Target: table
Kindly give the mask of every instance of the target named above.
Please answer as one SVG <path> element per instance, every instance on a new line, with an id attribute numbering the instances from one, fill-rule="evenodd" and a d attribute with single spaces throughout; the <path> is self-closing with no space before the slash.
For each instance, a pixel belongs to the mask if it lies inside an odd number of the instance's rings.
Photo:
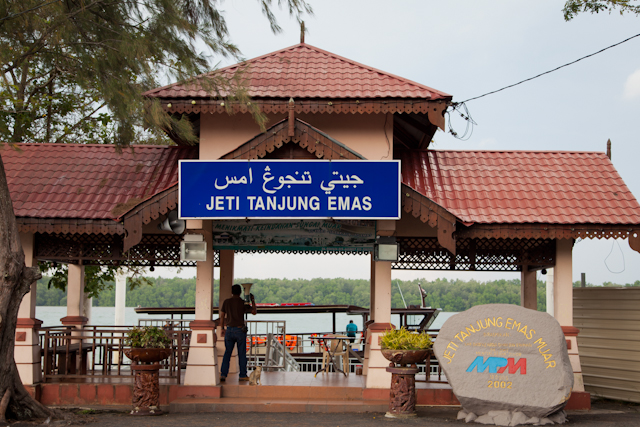
<path id="1" fill-rule="evenodd" d="M 87 343 L 76 343 L 62 346 L 49 347 L 41 349 L 41 355 L 45 355 L 45 375 L 52 374 L 57 367 L 58 375 L 76 375 L 74 374 L 87 375 L 88 352 L 92 350 L 93 346 Z"/>
<path id="2" fill-rule="evenodd" d="M 338 367 L 335 358 L 338 355 L 344 355 L 349 349 L 344 347 L 350 345 L 349 337 L 342 335 L 337 335 L 329 334 L 331 335 L 326 335 L 318 339 L 322 348 L 324 353 L 326 352 L 329 360 L 336 372 L 339 372 L 348 377 L 348 373 Z M 324 362 L 324 354 L 323 356 L 323 363 L 321 368 L 315 373 L 314 377 L 316 377 L 319 372 L 328 370 Z"/>

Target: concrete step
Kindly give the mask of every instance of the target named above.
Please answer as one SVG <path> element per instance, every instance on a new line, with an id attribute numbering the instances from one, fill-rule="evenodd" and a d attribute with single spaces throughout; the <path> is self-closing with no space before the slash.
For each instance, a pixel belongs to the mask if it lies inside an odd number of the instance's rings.
<path id="1" fill-rule="evenodd" d="M 296 386 L 274 386 L 264 385 L 258 386 L 236 385 L 223 385 L 221 388 L 221 398 L 228 398 L 276 399 L 319 400 L 341 400 L 345 401 L 356 400 L 362 400 L 362 387 L 340 387 L 336 386 L 322 387 Z"/>
<path id="2" fill-rule="evenodd" d="M 182 398 L 170 403 L 170 413 L 220 412 L 274 412 L 307 413 L 317 412 L 324 413 L 344 413 L 387 412 L 389 404 L 388 400 L 384 401 L 376 400 L 333 400 L 311 399 L 292 399 L 238 398 L 206 399 Z"/>

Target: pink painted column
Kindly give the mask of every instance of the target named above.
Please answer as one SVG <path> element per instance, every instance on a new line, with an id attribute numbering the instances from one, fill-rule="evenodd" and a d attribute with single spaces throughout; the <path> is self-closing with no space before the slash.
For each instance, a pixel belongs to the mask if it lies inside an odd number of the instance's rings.
<path id="1" fill-rule="evenodd" d="M 375 280 L 374 281 L 374 299 L 373 314 L 376 321 L 368 326 L 367 346 L 369 347 L 367 376 L 366 379 L 366 388 L 375 388 L 386 389 L 390 388 L 391 374 L 385 370 L 389 365 L 389 361 L 384 358 L 381 353 L 381 347 L 379 341 L 382 334 L 387 330 L 393 328 L 390 322 L 391 316 L 391 262 L 378 261 L 374 263 Z"/>
<path id="2" fill-rule="evenodd" d="M 577 338 L 579 330 L 573 326 L 573 297 L 572 264 L 572 257 L 573 239 L 558 239 L 556 242 L 556 264 L 554 270 L 554 316 L 561 326 L 566 337 L 569 355 L 574 374 L 574 386 L 573 390 L 577 392 L 584 392 L 584 385 L 578 348 Z"/>
<path id="3" fill-rule="evenodd" d="M 85 276 L 84 266 L 82 265 L 68 264 L 67 291 L 67 316 L 60 319 L 62 324 L 66 326 L 71 326 L 81 330 L 88 320 L 87 317 L 83 316 L 84 310 L 84 304 L 85 298 L 84 294 Z"/>
<path id="4" fill-rule="evenodd" d="M 203 221 L 198 224 L 203 228 L 196 230 L 188 230 L 187 233 L 202 234 L 206 243 L 206 261 L 197 262 L 195 314 L 195 320 L 190 323 L 192 333 L 184 383 L 186 385 L 217 385 L 219 381 L 219 372 L 217 364 L 217 358 L 215 324 L 212 319 L 214 275 L 214 251 L 212 247 L 211 221 Z"/>
<path id="5" fill-rule="evenodd" d="M 374 255 L 371 251 L 370 258 L 370 263 L 371 267 L 370 274 L 370 302 L 369 319 L 366 324 L 366 334 L 363 338 L 365 343 L 369 343 L 371 334 L 369 330 L 368 326 L 375 322 L 374 319 L 375 309 L 375 266 Z M 371 345 L 366 344 L 364 350 L 363 375 L 368 375 L 369 358 L 370 350 Z"/>
<path id="6" fill-rule="evenodd" d="M 42 324 L 41 320 L 36 319 L 36 283 L 32 283 L 30 292 L 24 296 L 19 309 L 16 329 L 14 357 L 22 383 L 26 385 L 31 385 L 40 382 L 42 377 L 40 350 L 38 335 L 38 329 Z M 20 233 L 20 237 L 25 257 L 25 264 L 28 268 L 34 266 L 35 261 L 33 257 L 34 247 L 34 235 L 31 233 Z"/>

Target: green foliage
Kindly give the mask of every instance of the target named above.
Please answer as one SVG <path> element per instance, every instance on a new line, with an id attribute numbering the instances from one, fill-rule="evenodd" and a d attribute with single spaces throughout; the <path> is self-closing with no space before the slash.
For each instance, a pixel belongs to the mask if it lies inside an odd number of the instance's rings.
<path id="1" fill-rule="evenodd" d="M 608 281 L 603 282 L 602 287 L 640 287 L 640 280 L 637 280 L 633 283 L 620 284 Z M 581 283 L 580 281 L 576 281 L 574 282 L 573 283 L 573 287 L 577 288 L 581 287 Z M 598 286 L 591 283 L 587 282 L 585 287 L 598 287 Z"/>
<path id="2" fill-rule="evenodd" d="M 144 92 L 162 85 L 161 78 L 185 81 L 212 70 L 210 65 L 212 57 L 242 59 L 239 50 L 230 40 L 221 3 L 215 0 L 132 0 L 128 1 L 88 0 L 47 1 L 39 0 L 0 0 L 0 66 L 3 76 L 0 80 L 0 141 L 23 142 L 115 143 L 121 145 L 150 142 L 169 143 L 165 131 L 186 142 L 195 143 L 197 138 L 187 117 L 179 114 L 169 115 L 157 103 L 142 96 Z M 197 84 L 218 98 L 240 102 L 248 102 L 242 72 L 232 76 L 215 76 Z M 278 0 L 278 5 L 287 6 L 290 15 L 300 20 L 303 15 L 312 13 L 311 7 L 303 0 Z M 280 30 L 271 9 L 273 0 L 258 1 L 274 33 Z M 249 107 L 260 124 L 266 119 L 251 103 Z"/>
<path id="3" fill-rule="evenodd" d="M 381 346 L 383 349 L 398 350 L 412 350 L 429 349 L 432 345 L 432 341 L 428 334 L 424 333 L 413 333 L 409 331 L 404 327 L 399 328 L 401 329 L 389 330 L 385 331 L 381 338 Z"/>
<path id="4" fill-rule="evenodd" d="M 563 9 L 564 20 L 569 21 L 572 19 L 578 14 L 584 12 L 596 13 L 603 12 L 607 12 L 611 13 L 618 8 L 620 14 L 629 13 L 640 14 L 640 6 L 636 0 L 567 0 Z"/>
<path id="5" fill-rule="evenodd" d="M 419 281 L 427 292 L 426 305 L 452 312 L 460 312 L 476 305 L 493 303 L 520 304 L 520 279 L 498 280 L 485 282 L 439 279 L 432 281 L 418 280 L 406 281 L 394 280 L 391 288 L 392 307 L 404 307 L 398 288 L 399 284 L 408 305 L 420 306 L 420 298 L 417 285 Z M 318 305 L 346 304 L 369 307 L 370 295 L 369 280 L 339 278 L 333 279 L 318 278 L 306 280 L 238 278 L 236 283 L 253 282 L 252 292 L 258 303 L 308 302 Z M 195 303 L 195 278 L 160 278 L 140 277 L 153 286 L 133 286 L 130 280 L 126 300 L 127 306 L 160 307 L 193 307 Z M 37 295 L 37 306 L 66 306 L 66 294 L 55 286 L 47 287 L 50 277 L 45 277 L 38 282 Z M 114 283 L 107 281 L 105 287 L 93 301 L 93 306 L 113 307 L 115 303 L 115 294 Z M 538 311 L 546 311 L 546 287 L 544 281 L 537 282 Z M 217 281 L 214 286 L 214 301 L 218 300 L 219 285 Z M 636 281 L 623 286 L 640 286 L 640 281 Z"/>
<path id="6" fill-rule="evenodd" d="M 109 266 L 85 266 L 85 283 L 84 292 L 90 298 L 95 298 L 106 291 L 114 288 L 115 275 L 119 267 Z M 58 289 L 64 292 L 66 290 L 68 273 L 68 266 L 65 264 L 61 264 L 49 262 L 39 262 L 39 269 L 45 274 L 51 274 L 47 283 L 47 289 Z M 128 268 L 128 276 L 129 289 L 132 290 L 143 285 L 151 285 L 152 283 L 149 278 L 141 276 L 142 268 Z"/>
<path id="7" fill-rule="evenodd" d="M 126 345 L 135 348 L 169 348 L 171 344 L 171 340 L 163 329 L 156 327 L 133 327 L 128 333 L 125 341 Z"/>

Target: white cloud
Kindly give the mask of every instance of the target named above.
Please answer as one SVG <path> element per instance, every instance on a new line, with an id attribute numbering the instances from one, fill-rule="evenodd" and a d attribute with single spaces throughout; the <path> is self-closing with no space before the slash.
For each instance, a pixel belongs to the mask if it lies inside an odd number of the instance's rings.
<path id="1" fill-rule="evenodd" d="M 632 99 L 640 97 L 640 68 L 630 75 L 627 79 L 625 83 L 623 95 L 625 99 Z"/>

